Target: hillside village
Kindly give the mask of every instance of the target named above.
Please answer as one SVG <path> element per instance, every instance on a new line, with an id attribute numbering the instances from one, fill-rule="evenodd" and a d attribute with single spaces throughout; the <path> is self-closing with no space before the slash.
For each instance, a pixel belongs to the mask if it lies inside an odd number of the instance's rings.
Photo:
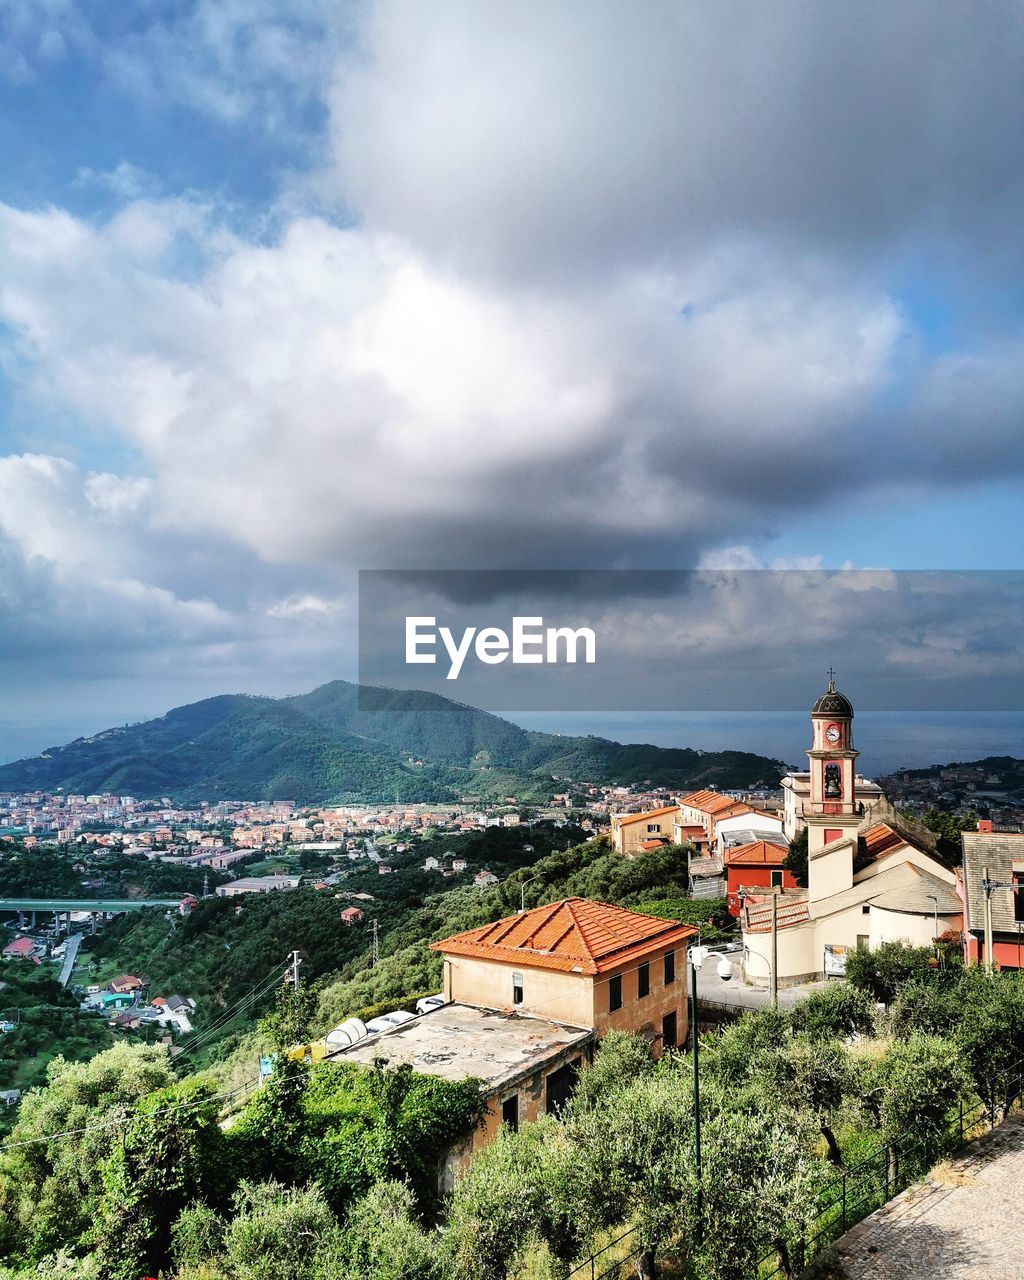
<path id="1" fill-rule="evenodd" d="M 550 804 L 453 807 L 220 802 L 185 808 L 123 796 L 32 793 L 4 796 L 0 871 L 10 939 L 1 952 L 12 998 L 26 973 L 53 987 L 51 1017 L 104 1027 L 105 1042 L 76 1048 L 80 1070 L 114 1052 L 163 1054 L 169 1070 L 229 1095 L 209 1104 L 229 1133 L 243 1134 L 279 1089 L 321 1079 L 345 1090 L 388 1073 L 421 1089 L 462 1091 L 413 1181 L 422 1205 L 447 1203 L 453 1223 L 462 1197 L 511 1141 L 555 1122 L 581 1143 L 587 1097 L 619 1054 L 632 1063 L 623 1081 L 651 1061 L 681 1089 L 680 1071 L 705 1039 L 710 1085 L 721 1075 L 725 1046 L 762 1018 L 782 1018 L 781 1054 L 801 1052 L 807 1019 L 821 1019 L 847 1055 L 898 1017 L 900 983 L 935 982 L 939 991 L 988 977 L 1006 984 L 1022 966 L 1024 828 L 963 812 L 954 836 L 919 795 L 916 815 L 857 771 L 853 706 L 831 679 L 810 713 L 808 770 L 786 774 L 778 789 L 682 791 L 587 784 L 580 794 L 553 791 Z M 0 1118 L 13 1136 L 59 1077 L 13 1073 Z M 621 1266 L 632 1265 L 652 1244 L 623 1205 L 605 1221 L 624 1228 Z M 239 967 L 249 933 L 266 928 L 290 946 Z M 0 1020 L 0 1054 L 23 1033 L 18 1011 Z M 63 894 L 28 891 L 35 862 Z M 430 1251 L 430 1277 L 462 1276 Z M 210 986 L 206 955 L 235 985 Z M 831 1137 L 824 1160 L 843 1163 L 843 1137 Z M 949 1088 L 970 1089 L 956 1068 L 942 1076 Z M 792 1148 L 793 1170 L 821 1152 Z M 598 1245 L 574 1235 L 573 1259 Z M 721 1153 L 715 1176 L 740 1177 Z M 759 1228 L 749 1248 L 777 1249 Z M 1013 794 L 1000 798 L 999 816 L 1015 815 Z M 169 888 L 146 890 L 147 868 Z M 288 935 L 275 924 L 293 901 Z M 853 1095 L 842 1106 L 858 1134 Z M 745 1190 L 756 1196 L 758 1176 L 747 1169 Z M 761 1050 L 741 1053 L 753 1072 Z"/>

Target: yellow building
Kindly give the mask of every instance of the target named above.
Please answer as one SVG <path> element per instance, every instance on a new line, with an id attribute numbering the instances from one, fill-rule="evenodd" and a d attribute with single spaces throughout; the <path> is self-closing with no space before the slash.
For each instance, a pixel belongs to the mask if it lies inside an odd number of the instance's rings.
<path id="1" fill-rule="evenodd" d="M 680 814 L 679 805 L 673 805 L 639 813 L 611 814 L 611 828 L 613 841 L 617 852 L 625 854 L 640 853 L 645 845 L 651 847 L 672 842 L 674 825 Z"/>

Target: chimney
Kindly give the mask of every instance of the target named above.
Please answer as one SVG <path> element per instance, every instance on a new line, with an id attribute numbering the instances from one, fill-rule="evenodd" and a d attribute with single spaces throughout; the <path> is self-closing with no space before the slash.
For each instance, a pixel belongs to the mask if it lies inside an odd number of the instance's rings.
<path id="1" fill-rule="evenodd" d="M 977 825 L 977 829 L 979 833 L 993 833 L 993 823 L 991 819 L 979 819 Z"/>

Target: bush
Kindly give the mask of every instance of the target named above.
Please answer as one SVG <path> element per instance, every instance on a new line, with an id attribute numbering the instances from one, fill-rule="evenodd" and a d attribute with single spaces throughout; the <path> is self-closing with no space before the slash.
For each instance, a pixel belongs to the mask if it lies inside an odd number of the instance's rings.
<path id="1" fill-rule="evenodd" d="M 933 955 L 930 947 L 913 947 L 901 942 L 887 942 L 874 950 L 856 949 L 849 953 L 846 962 L 846 978 L 849 983 L 885 1004 L 891 1004 L 900 986 L 912 980 L 926 981 L 933 972 Z"/>
<path id="2" fill-rule="evenodd" d="M 869 995 L 849 982 L 831 982 L 823 989 L 812 993 L 793 1007 L 791 1015 L 794 1032 L 815 1040 L 844 1039 L 856 1034 L 870 1034 L 875 1027 L 876 1011 Z"/>

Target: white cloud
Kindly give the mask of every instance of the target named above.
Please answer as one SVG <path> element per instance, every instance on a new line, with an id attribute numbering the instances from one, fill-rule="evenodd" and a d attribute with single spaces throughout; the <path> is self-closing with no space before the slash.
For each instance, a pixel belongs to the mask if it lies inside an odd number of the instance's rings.
<path id="1" fill-rule="evenodd" d="M 84 417 L 112 429 L 143 454 L 153 478 L 160 520 L 169 527 L 206 528 L 236 539 L 268 561 L 457 563 L 497 557 L 509 563 L 625 554 L 675 538 L 693 547 L 736 523 L 735 501 L 746 503 L 751 524 L 789 502 L 807 456 L 872 410 L 873 397 L 886 386 L 903 333 L 903 316 L 886 297 L 853 289 L 819 298 L 807 281 L 789 281 L 763 263 L 757 292 L 738 292 L 728 254 L 695 269 L 626 276 L 599 294 L 535 293 L 515 296 L 439 269 L 400 241 L 311 219 L 296 220 L 275 245 L 240 242 L 181 201 L 132 203 L 104 227 L 87 227 L 60 213 L 0 212 L 0 240 L 10 265 L 0 314 L 21 337 L 21 366 Z M 176 258 L 190 253 L 203 267 L 189 281 L 174 272 Z M 852 478 L 860 468 L 855 448 L 831 446 Z M 768 467 L 780 473 L 770 486 L 758 479 Z M 819 478 L 821 493 L 841 477 Z"/>

